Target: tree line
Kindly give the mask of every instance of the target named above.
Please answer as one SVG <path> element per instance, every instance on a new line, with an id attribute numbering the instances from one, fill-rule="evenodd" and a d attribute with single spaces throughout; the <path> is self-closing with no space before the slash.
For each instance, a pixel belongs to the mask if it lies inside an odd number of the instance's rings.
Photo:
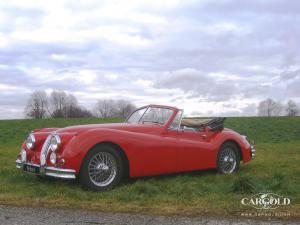
<path id="1" fill-rule="evenodd" d="M 300 109 L 299 111 L 299 106 L 292 100 L 287 100 L 289 101 L 285 104 L 283 104 L 279 101 L 276 101 L 270 98 L 267 98 L 259 103 L 257 110 L 258 114 L 258 116 L 264 116 L 268 117 L 275 116 L 295 116 L 299 115 Z"/>
<path id="2" fill-rule="evenodd" d="M 53 90 L 49 95 L 44 91 L 34 91 L 30 96 L 24 109 L 24 113 L 27 118 L 41 119 L 48 118 L 77 118 L 88 117 L 111 118 L 125 118 L 138 107 L 128 101 L 120 99 L 119 100 L 109 99 L 99 99 L 92 110 L 89 110 L 80 105 L 79 104 L 77 99 L 73 94 L 68 94 L 64 91 L 60 90 Z"/>
<path id="3" fill-rule="evenodd" d="M 24 113 L 27 118 L 43 119 L 44 118 L 77 118 L 88 117 L 111 118 L 126 118 L 137 108 L 134 104 L 126 100 L 121 99 L 117 100 L 113 99 L 99 99 L 94 106 L 92 110 L 88 110 L 79 104 L 77 98 L 73 95 L 61 90 L 54 90 L 49 95 L 44 91 L 34 91 L 30 96 L 25 107 Z M 299 115 L 300 111 L 299 107 L 293 100 L 289 100 L 285 105 L 280 102 L 269 98 L 260 102 L 257 108 L 257 115 L 270 117 L 273 116 L 294 116 Z"/>

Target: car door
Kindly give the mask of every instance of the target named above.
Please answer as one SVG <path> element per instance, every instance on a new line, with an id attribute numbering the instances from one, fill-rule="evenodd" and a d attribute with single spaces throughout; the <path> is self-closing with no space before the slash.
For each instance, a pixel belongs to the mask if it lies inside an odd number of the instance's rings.
<path id="1" fill-rule="evenodd" d="M 177 144 L 177 131 L 170 131 L 166 132 L 166 128 L 164 124 L 160 124 L 159 118 L 166 118 L 161 122 L 165 124 L 167 119 L 173 114 L 172 110 L 161 108 L 155 112 L 155 108 L 151 108 L 148 115 L 145 115 L 141 121 L 140 127 L 151 126 L 150 132 L 140 132 L 134 134 L 134 139 L 135 140 L 131 141 L 129 149 L 133 150 L 134 153 L 130 157 L 132 167 L 136 168 L 132 174 L 132 176 L 145 176 L 170 173 L 177 171 L 177 152 L 176 148 Z"/>
<path id="2" fill-rule="evenodd" d="M 174 148 L 177 144 L 177 133 L 167 133 L 163 132 L 163 128 L 159 126 L 153 125 L 149 125 L 152 126 L 151 132 L 143 133 L 137 133 L 133 132 L 129 133 L 130 136 L 123 137 L 123 140 L 121 146 L 125 149 L 129 149 L 126 153 L 128 158 L 130 162 L 130 177 L 150 176 L 154 175 L 171 173 L 177 171 L 177 152 Z"/>
<path id="3" fill-rule="evenodd" d="M 201 169 L 212 168 L 214 164 L 214 152 L 210 140 L 207 136 L 206 131 L 200 131 L 189 129 L 191 130 L 187 130 L 181 129 L 183 130 L 178 131 L 178 150 L 177 148 L 178 154 L 178 171 L 188 171 Z"/>

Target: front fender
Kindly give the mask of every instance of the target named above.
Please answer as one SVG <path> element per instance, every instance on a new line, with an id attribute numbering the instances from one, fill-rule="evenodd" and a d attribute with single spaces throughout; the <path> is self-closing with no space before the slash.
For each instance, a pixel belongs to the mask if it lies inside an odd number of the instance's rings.
<path id="1" fill-rule="evenodd" d="M 251 146 L 250 144 L 243 136 L 232 130 L 226 129 L 224 129 L 224 130 L 217 134 L 215 138 L 215 140 L 217 144 L 217 146 L 221 146 L 224 143 L 228 141 L 231 141 L 236 143 L 240 149 L 241 151 L 242 157 L 242 161 L 245 162 L 249 161 L 251 158 Z M 219 150 L 218 148 L 217 153 Z"/>
<path id="2" fill-rule="evenodd" d="M 94 129 L 75 135 L 65 147 L 63 152 L 63 156 L 65 159 L 67 168 L 71 168 L 75 170 L 77 175 L 79 172 L 84 159 L 89 150 L 93 148 L 97 144 L 105 142 L 111 142 L 121 147 L 124 151 L 126 155 L 130 154 L 127 149 L 130 149 L 130 143 L 127 137 L 135 135 L 131 132 L 125 131 L 120 130 L 100 128 L 101 129 Z"/>

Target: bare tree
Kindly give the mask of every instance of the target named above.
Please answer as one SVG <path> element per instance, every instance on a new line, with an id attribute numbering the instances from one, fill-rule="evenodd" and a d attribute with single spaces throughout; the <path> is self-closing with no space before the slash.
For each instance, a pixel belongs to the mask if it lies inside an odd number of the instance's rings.
<path id="1" fill-rule="evenodd" d="M 48 98 L 46 92 L 44 91 L 34 91 L 30 96 L 25 107 L 25 108 L 24 112 L 26 116 L 30 118 L 41 119 L 45 118 L 47 115 L 48 102 Z"/>
<path id="2" fill-rule="evenodd" d="M 299 109 L 297 105 L 294 101 L 290 100 L 287 102 L 286 109 L 286 111 L 288 116 L 295 116 L 299 113 Z"/>
<path id="3" fill-rule="evenodd" d="M 78 118 L 89 117 L 93 117 L 92 113 L 88 110 L 82 107 L 78 106 L 77 107 L 73 107 L 71 111 L 69 111 L 67 117 L 70 118 Z"/>
<path id="4" fill-rule="evenodd" d="M 53 91 L 50 96 L 50 106 L 51 116 L 55 118 L 62 117 L 66 117 L 67 99 L 67 95 L 64 91 L 60 90 L 58 91 Z"/>
<path id="5" fill-rule="evenodd" d="M 94 108 L 94 111 L 97 117 L 104 118 L 106 118 L 113 117 L 113 113 L 115 108 L 115 101 L 110 99 L 102 99 L 98 100 Z"/>
<path id="6" fill-rule="evenodd" d="M 269 116 L 267 117 L 274 116 L 279 116 L 282 110 L 282 106 L 280 102 L 277 102 L 271 99 L 271 98 L 267 98 L 269 99 L 264 100 L 259 103 L 258 110 L 258 115 L 261 116 Z"/>
<path id="7" fill-rule="evenodd" d="M 128 101 L 124 100 L 117 100 L 116 102 L 115 113 L 115 117 L 126 118 L 136 109 L 136 106 Z"/>
<path id="8" fill-rule="evenodd" d="M 68 94 L 66 98 L 65 105 L 63 106 L 64 110 L 63 109 L 64 113 L 64 117 L 76 117 L 77 112 L 80 107 L 79 108 L 78 102 L 75 96 L 71 94 Z"/>
<path id="9" fill-rule="evenodd" d="M 129 102 L 130 101 L 122 100 L 105 99 L 102 99 L 98 100 L 95 106 L 94 111 L 97 117 L 106 118 L 126 118 L 130 113 L 136 109 L 136 106 Z"/>
<path id="10" fill-rule="evenodd" d="M 75 96 L 71 94 L 67 95 L 65 92 L 60 90 L 61 91 L 53 91 L 50 95 L 50 97 L 48 97 L 45 91 L 36 91 L 32 93 L 28 101 L 24 111 L 26 116 L 32 118 L 44 118 L 48 115 L 55 118 L 66 118 L 93 117 L 92 113 L 88 110 L 80 106 Z"/>
<path id="11" fill-rule="evenodd" d="M 65 117 L 70 118 L 75 118 L 88 117 L 92 117 L 92 113 L 88 110 L 80 106 L 77 99 L 74 95 L 70 94 L 67 97 L 66 104 L 64 108 L 65 116 Z"/>

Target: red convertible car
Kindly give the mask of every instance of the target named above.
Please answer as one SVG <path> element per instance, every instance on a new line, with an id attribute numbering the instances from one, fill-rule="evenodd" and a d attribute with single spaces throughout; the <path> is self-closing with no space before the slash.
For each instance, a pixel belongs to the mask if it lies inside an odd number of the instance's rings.
<path id="1" fill-rule="evenodd" d="M 193 118 L 182 118 L 183 110 L 173 107 L 157 105 L 150 105 L 138 109 L 132 113 L 124 123 L 72 126 L 64 128 L 47 128 L 32 131 L 24 142 L 15 166 L 24 171 L 34 173 L 40 176 L 48 176 L 69 179 L 78 179 L 85 188 L 92 190 L 106 190 L 116 186 L 125 176 L 138 177 L 214 168 L 221 173 L 235 173 L 239 168 L 240 161 L 247 162 L 255 157 L 255 150 L 246 137 L 223 127 L 224 118 L 214 118 L 207 121 Z"/>

